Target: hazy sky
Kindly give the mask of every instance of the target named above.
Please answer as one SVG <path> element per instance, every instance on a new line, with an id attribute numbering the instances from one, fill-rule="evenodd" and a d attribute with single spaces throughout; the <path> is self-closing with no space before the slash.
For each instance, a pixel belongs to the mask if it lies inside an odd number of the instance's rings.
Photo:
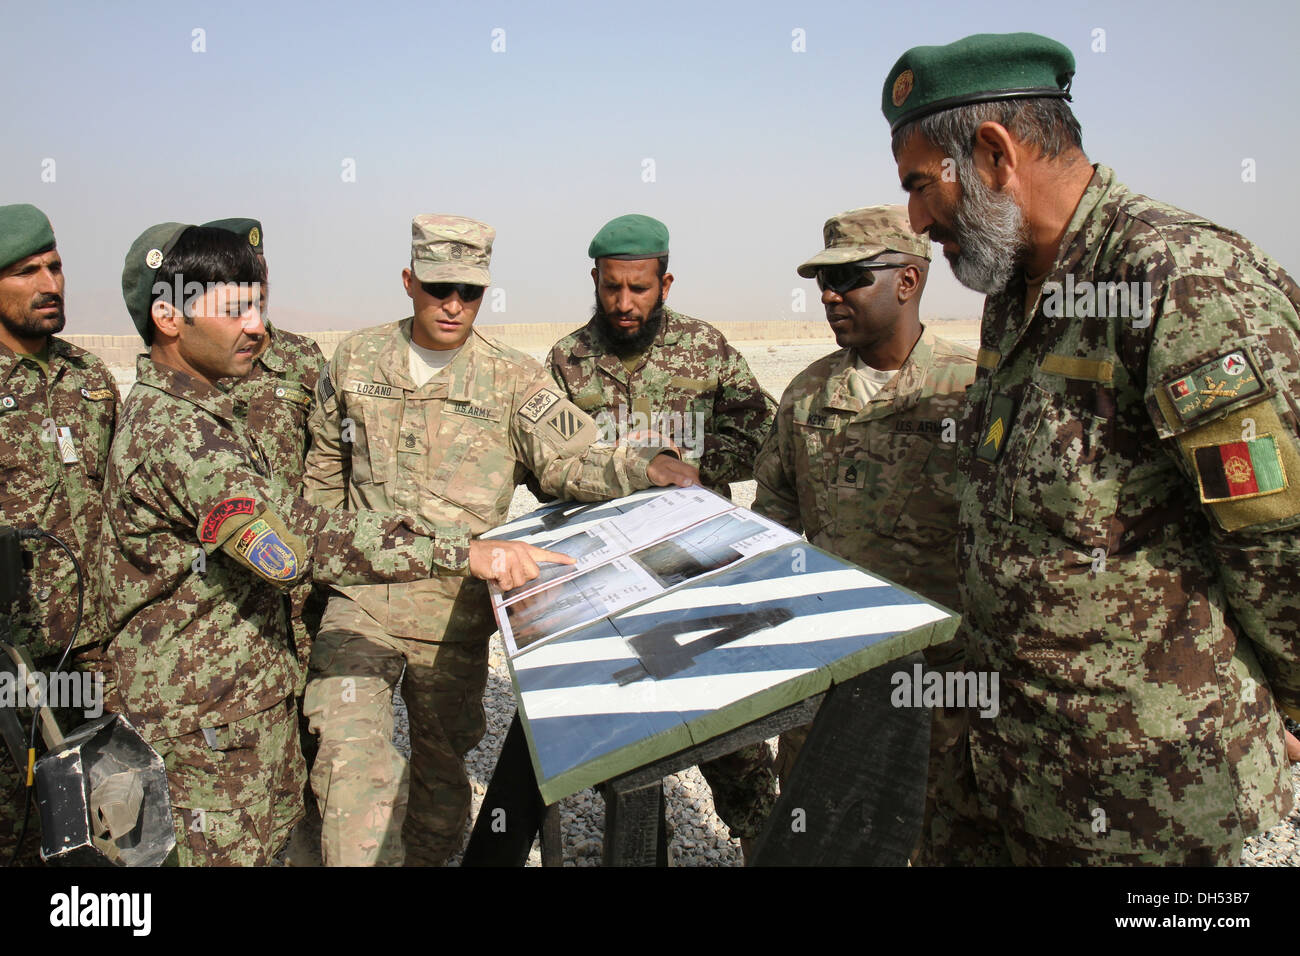
<path id="1" fill-rule="evenodd" d="M 814 286 L 793 269 L 821 246 L 821 222 L 843 208 L 902 200 L 879 103 L 883 77 L 904 49 L 981 32 L 1036 31 L 1065 42 L 1078 61 L 1073 104 L 1090 158 L 1111 165 L 1127 185 L 1242 231 L 1294 272 L 1300 269 L 1300 193 L 1295 186 L 1298 17 L 1291 3 L 1114 2 L 1061 11 L 1041 3 L 758 2 L 718 3 L 314 3 L 208 2 L 14 4 L 5 0 L 0 47 L 9 95 L 0 125 L 0 202 L 34 202 L 51 216 L 68 276 L 68 333 L 131 333 L 119 288 L 122 259 L 131 241 L 149 224 L 248 215 L 263 219 L 272 278 L 272 316 L 289 328 L 350 328 L 387 322 L 410 313 L 398 276 L 409 255 L 409 219 L 420 212 L 449 212 L 485 220 L 498 229 L 492 272 L 506 311 L 482 310 L 480 322 L 586 321 L 592 297 L 586 244 L 605 220 L 638 211 L 664 219 L 672 235 L 673 306 L 708 321 L 822 317 Z M 922 309 L 932 315 L 975 317 L 981 298 L 958 287 L 936 247 L 937 263 Z M 795 289 L 807 290 L 807 312 L 793 312 Z M 1245 159 L 1254 159 L 1256 182 L 1241 181 Z"/>

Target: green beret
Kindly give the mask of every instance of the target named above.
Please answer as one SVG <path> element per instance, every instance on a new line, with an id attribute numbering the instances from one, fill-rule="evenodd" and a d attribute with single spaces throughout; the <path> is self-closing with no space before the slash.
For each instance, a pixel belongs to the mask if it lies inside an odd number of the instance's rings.
<path id="1" fill-rule="evenodd" d="M 34 206 L 27 204 L 0 205 L 0 269 L 4 269 L 18 261 L 54 246 L 56 242 L 52 228 L 46 216 Z"/>
<path id="2" fill-rule="evenodd" d="M 1076 65 L 1071 51 L 1060 42 L 1032 33 L 972 35 L 944 46 L 917 46 L 904 53 L 887 75 L 882 92 L 882 110 L 894 133 L 908 122 L 942 110 L 978 102 L 1036 97 L 1057 97 L 1069 100 L 1069 88 Z"/>
<path id="3" fill-rule="evenodd" d="M 151 307 L 156 297 L 154 293 L 155 276 L 160 266 L 185 231 L 193 227 L 187 224 L 168 222 L 149 227 L 132 244 L 126 256 L 122 277 L 122 289 L 125 302 L 132 321 L 146 343 L 151 340 Z"/>
<path id="4" fill-rule="evenodd" d="M 669 236 L 667 228 L 662 222 L 647 216 L 636 214 L 630 214 L 615 218 L 604 225 L 589 244 L 588 254 L 592 259 L 607 258 L 634 260 L 663 257 L 669 254 Z"/>
<path id="5" fill-rule="evenodd" d="M 206 228 L 214 228 L 244 236 L 257 254 L 264 255 L 264 233 L 260 221 L 250 218 L 241 218 L 237 217 L 212 221 L 201 224 Z"/>

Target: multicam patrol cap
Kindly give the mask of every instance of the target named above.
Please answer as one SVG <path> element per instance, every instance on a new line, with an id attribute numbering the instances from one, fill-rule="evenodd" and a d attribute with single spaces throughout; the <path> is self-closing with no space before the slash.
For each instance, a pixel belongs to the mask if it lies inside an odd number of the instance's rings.
<path id="1" fill-rule="evenodd" d="M 206 228 L 215 228 L 245 236 L 256 254 L 265 256 L 264 243 L 264 232 L 260 221 L 250 218 L 235 217 L 211 221 L 201 224 Z"/>
<path id="2" fill-rule="evenodd" d="M 20 260 L 55 246 L 55 237 L 47 217 L 35 206 L 28 204 L 0 205 L 0 269 L 4 269 Z"/>
<path id="3" fill-rule="evenodd" d="M 419 282 L 450 282 L 486 286 L 490 285 L 489 266 L 495 230 L 484 223 L 458 216 L 435 214 L 421 214 L 412 220 L 412 271 Z"/>
<path id="4" fill-rule="evenodd" d="M 600 229 L 589 245 L 588 254 L 592 259 L 609 258 L 624 260 L 637 260 L 663 257 L 669 255 L 669 235 L 667 227 L 659 220 L 640 214 L 629 214 L 612 219 Z"/>
<path id="5" fill-rule="evenodd" d="M 798 267 L 797 272 L 802 278 L 813 278 L 820 267 L 863 261 L 889 251 L 910 254 L 930 260 L 930 240 L 912 231 L 906 208 L 900 205 L 880 205 L 849 210 L 827 220 L 823 228 L 825 248 Z"/>
<path id="6" fill-rule="evenodd" d="M 906 123 L 935 112 L 976 102 L 1037 97 L 1057 97 L 1070 100 L 1069 89 L 1076 65 L 1071 50 L 1055 40 L 1033 33 L 973 35 L 943 46 L 917 46 L 904 53 L 887 75 L 882 92 L 882 110 L 894 133 Z"/>
<path id="7" fill-rule="evenodd" d="M 125 302 L 133 323 L 147 344 L 151 339 L 151 323 L 150 314 L 154 299 L 154 284 L 158 269 L 184 232 L 193 227 L 188 224 L 169 222 L 148 227 L 132 244 L 126 256 L 122 277 L 122 289 Z"/>

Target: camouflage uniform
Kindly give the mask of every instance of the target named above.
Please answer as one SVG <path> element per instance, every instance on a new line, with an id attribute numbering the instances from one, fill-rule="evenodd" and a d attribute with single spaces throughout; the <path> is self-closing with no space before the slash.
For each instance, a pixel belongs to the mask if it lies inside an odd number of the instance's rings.
<path id="1" fill-rule="evenodd" d="M 66 543 L 82 564 L 85 593 L 83 617 L 71 666 L 81 669 L 98 665 L 106 632 L 93 569 L 98 563 L 98 540 L 102 511 L 100 492 L 118 407 L 118 392 L 108 368 L 97 357 L 52 335 L 48 340 L 48 374 L 32 359 L 20 357 L 0 344 L 0 525 L 43 529 Z M 22 545 L 32 564 L 10 622 L 13 631 L 0 639 L 28 648 L 39 671 L 53 670 L 74 627 L 77 605 L 76 574 L 63 551 L 46 540 L 29 540 Z M 0 865 L 7 862 L 21 824 L 24 769 L 15 768 L 6 750 L 0 754 Z M 39 816 L 33 800 L 23 862 L 38 861 Z M 75 461 L 66 462 L 57 438 L 62 427 L 70 430 Z M 81 723 L 79 713 L 59 713 L 68 731 L 67 720 Z M 25 727 L 31 712 L 20 712 Z"/>
<path id="2" fill-rule="evenodd" d="M 315 388 L 326 359 L 316 343 L 305 336 L 273 327 L 265 321 L 269 344 L 257 359 L 250 374 L 226 387 L 227 379 L 217 384 L 234 399 L 237 414 L 248 427 L 248 432 L 288 489 L 295 494 L 300 493 L 306 454 L 310 438 L 308 420 L 315 401 Z M 303 622 L 303 612 L 312 592 L 312 581 L 303 581 L 290 592 L 291 618 L 296 648 L 305 665 L 310 653 L 311 631 Z"/>
<path id="3" fill-rule="evenodd" d="M 1001 704 L 996 718 L 972 720 L 971 754 L 985 812 L 996 819 L 1006 858 L 1018 864 L 1236 862 L 1244 836 L 1275 824 L 1293 807 L 1278 702 L 1293 714 L 1300 706 L 1300 484 L 1297 420 L 1300 407 L 1300 291 L 1279 265 L 1241 236 L 1178 209 L 1129 192 L 1106 166 L 1097 166 L 1065 232 L 1051 271 L 1029 317 L 1023 275 L 985 302 L 978 379 L 970 389 L 960 451 L 968 480 L 960 493 L 959 561 L 970 667 L 1000 674 Z M 1104 292 L 1089 303 L 1087 283 L 1150 283 L 1150 319 L 1131 316 Z"/>
<path id="4" fill-rule="evenodd" d="M 807 536 L 808 541 L 951 609 L 960 609 L 955 555 L 957 462 L 955 436 L 965 391 L 975 377 L 975 352 L 924 333 L 896 374 L 867 402 L 855 386 L 854 351 L 844 348 L 817 361 L 795 377 L 782 396 L 776 422 L 754 465 L 758 488 L 753 510 Z M 944 787 L 946 801 L 960 799 L 951 785 L 960 778 L 960 747 L 968 725 L 966 709 L 934 708 L 926 812 L 928 822 L 936 810 L 936 787 Z M 924 650 L 928 666 L 939 671 L 957 670 L 964 660 L 958 640 Z M 809 730 L 803 727 L 782 735 L 777 767 L 784 781 Z"/>
<path id="5" fill-rule="evenodd" d="M 468 559 L 468 532 L 463 526 L 443 527 L 432 541 L 424 525 L 386 514 L 329 512 L 292 496 L 240 419 L 230 395 L 142 356 L 137 363 L 137 382 L 127 400 L 105 478 L 102 573 L 110 624 L 118 633 L 109 650 L 127 716 L 165 759 L 182 863 L 265 864 L 301 815 L 305 774 L 292 695 L 303 679 L 303 665 L 294 654 L 281 590 L 309 574 L 326 583 L 419 580 L 433 573 L 464 574 Z"/>
<path id="6" fill-rule="evenodd" d="M 547 369 L 577 407 L 610 423 L 606 431 L 638 430 L 636 415 L 645 416 L 653 428 L 663 415 L 670 423 L 682 422 L 682 432 L 671 436 L 681 448 L 684 460 L 699 468 L 702 482 L 730 497 L 728 483 L 749 480 L 753 475 L 753 460 L 772 422 L 775 404 L 759 386 L 744 358 L 713 326 L 664 308 L 664 320 L 656 338 L 630 373 L 620 358 L 604 346 L 596 325 L 599 317 L 555 344 L 548 355 Z M 771 753 L 763 742 L 699 765 L 713 793 L 716 812 L 736 837 L 756 838 L 776 799 Z M 695 448 L 688 447 L 683 438 L 694 440 Z"/>
<path id="7" fill-rule="evenodd" d="M 599 501 L 647 487 L 646 466 L 661 449 L 591 446 L 598 433 L 593 421 L 557 393 L 540 365 L 523 354 L 493 343 L 474 330 L 449 365 L 417 389 L 409 371 L 411 318 L 350 335 L 338 347 L 319 383 L 305 483 L 308 499 L 325 506 L 409 511 L 434 526 L 462 520 L 476 536 L 504 522 L 515 487 L 530 471 L 549 495 Z M 305 708 L 321 746 L 311 777 L 323 818 L 323 850 L 326 864 L 440 865 L 459 847 L 471 802 L 462 756 L 483 736 L 488 637 L 495 629 L 485 583 L 468 579 L 430 581 L 401 586 L 347 587 L 330 598 L 313 651 Z M 392 744 L 392 690 L 400 678 L 410 717 L 412 755 L 409 765 Z"/>

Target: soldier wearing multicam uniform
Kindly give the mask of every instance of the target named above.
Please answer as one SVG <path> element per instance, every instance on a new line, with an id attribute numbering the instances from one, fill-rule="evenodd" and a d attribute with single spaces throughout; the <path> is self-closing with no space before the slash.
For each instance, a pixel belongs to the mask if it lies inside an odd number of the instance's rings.
<path id="1" fill-rule="evenodd" d="M 975 352 L 931 335 L 920 322 L 919 309 L 930 257 L 930 242 L 912 232 L 903 206 L 878 206 L 852 210 L 829 219 L 824 226 L 825 249 L 797 268 L 804 279 L 816 276 L 827 315 L 841 350 L 816 361 L 794 378 L 782 397 L 775 424 L 753 467 L 758 486 L 753 510 L 807 536 L 810 542 L 954 610 L 960 610 L 955 552 L 957 468 L 955 434 L 965 391 L 975 376 Z M 940 787 L 948 791 L 945 800 L 963 800 L 957 789 L 967 718 L 966 708 L 933 708 L 925 826 L 922 835 L 925 862 L 947 862 L 945 853 L 928 834 Z M 929 668 L 946 672 L 959 669 L 964 657 L 956 640 L 923 651 Z M 782 735 L 777 766 L 784 781 L 809 731 L 806 726 Z"/>
<path id="2" fill-rule="evenodd" d="M 969 667 L 1000 674 L 1001 708 L 992 720 L 973 718 L 969 748 L 984 815 L 967 821 L 972 858 L 1024 864 L 1236 863 L 1244 836 L 1277 823 L 1293 806 L 1279 707 L 1294 715 L 1300 707 L 1300 456 L 1300 291 L 1279 265 L 1244 238 L 1199 217 L 1127 191 L 1107 166 L 1089 164 L 1065 97 L 1075 64 L 1067 48 L 1041 36 L 974 36 L 945 47 L 918 47 L 903 55 L 885 80 L 882 103 L 914 226 L 941 242 L 959 280 L 989 295 L 982 320 L 978 378 L 969 392 L 960 450 L 967 479 L 959 496 L 959 560 Z"/>
<path id="3" fill-rule="evenodd" d="M 105 479 L 102 575 L 110 623 L 117 633 L 110 650 L 126 714 L 165 760 L 181 864 L 266 864 L 302 814 L 305 771 L 298 741 L 294 694 L 304 671 L 293 650 L 282 591 L 309 575 L 330 584 L 421 580 L 433 572 L 458 577 L 488 561 L 482 548 L 476 553 L 464 525 L 445 524 L 434 534 L 411 518 L 368 512 L 332 512 L 293 497 L 241 420 L 230 395 L 213 386 L 218 379 L 248 375 L 263 333 L 257 303 L 264 272 L 246 242 L 224 231 L 169 223 L 147 229 L 129 250 L 123 275 L 123 293 L 133 320 L 153 351 L 138 360 L 136 384 L 126 402 Z M 210 286 L 204 294 L 178 307 L 154 287 L 170 288 L 177 278 Z"/>
<path id="4" fill-rule="evenodd" d="M 99 670 L 100 646 L 107 636 L 91 569 L 97 562 L 103 476 L 118 406 L 118 393 L 112 376 L 99 358 L 56 337 L 64 325 L 62 264 L 48 219 L 34 206 L 19 204 L 0 207 L 0 525 L 44 530 L 64 542 L 81 563 L 86 590 L 82 620 L 69 666 Z M 73 632 L 77 609 L 76 571 L 62 550 L 46 540 L 34 540 L 23 544 L 32 566 L 15 607 L 2 609 L 12 630 L 0 638 L 29 651 L 39 672 L 52 672 Z M 6 749 L 0 746 L 0 866 L 8 862 L 22 824 L 25 768 L 15 768 Z M 39 818 L 33 796 L 21 863 L 39 862 Z M 66 721 L 81 722 L 75 710 L 58 714 Z M 25 726 L 31 713 L 19 712 Z"/>
<path id="5" fill-rule="evenodd" d="M 581 500 L 602 500 L 657 484 L 690 483 L 699 475 L 655 444 L 632 449 L 592 445 L 599 433 L 592 419 L 558 394 L 538 362 L 480 336 L 471 328 L 487 284 L 493 229 L 462 217 L 421 215 L 413 221 L 412 261 L 402 280 L 415 305 L 414 317 L 358 333 L 341 342 L 321 379 L 305 482 L 309 500 L 326 506 L 410 511 L 435 526 L 463 521 L 476 536 L 504 522 L 515 487 L 531 472 L 546 493 Z M 305 710 L 321 740 L 312 780 L 323 818 L 323 848 L 326 865 L 441 865 L 460 845 L 470 806 L 470 790 L 462 759 L 485 732 L 482 698 L 487 672 L 487 639 L 495 628 L 486 589 L 474 582 L 446 580 L 395 586 L 341 588 L 330 598 L 314 648 Z M 409 765 L 392 744 L 392 693 L 399 680 L 410 718 L 412 756 Z"/>
<path id="6" fill-rule="evenodd" d="M 729 483 L 752 479 L 754 458 L 772 422 L 775 405 L 758 384 L 743 356 L 713 327 L 663 306 L 674 277 L 667 270 L 669 239 L 667 226 L 651 217 L 633 214 L 615 218 L 603 226 L 588 247 L 596 293 L 595 313 L 586 326 L 556 342 L 549 354 L 546 368 L 576 406 L 596 417 L 609 439 L 634 442 L 656 435 L 675 442 L 687 462 L 698 465 L 702 482 L 730 498 Z M 716 813 L 742 843 L 756 837 L 775 802 L 776 790 L 771 754 L 762 742 L 699 765 L 713 793 Z"/>

